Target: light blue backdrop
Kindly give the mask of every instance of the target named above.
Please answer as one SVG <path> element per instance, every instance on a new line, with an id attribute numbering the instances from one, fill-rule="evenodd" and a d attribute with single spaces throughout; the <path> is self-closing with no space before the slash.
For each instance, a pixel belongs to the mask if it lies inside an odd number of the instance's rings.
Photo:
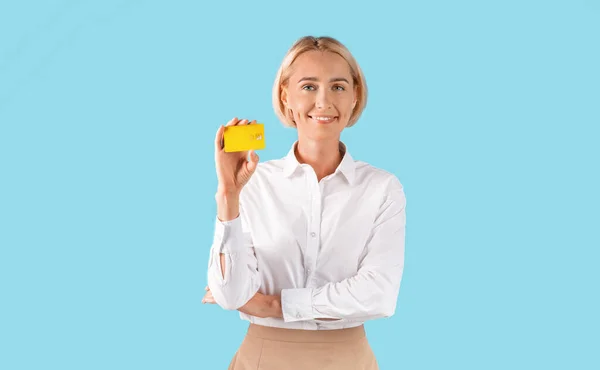
<path id="1" fill-rule="evenodd" d="M 350 48 L 366 73 L 370 93 L 368 106 L 360 122 L 342 135 L 354 157 L 395 173 L 403 183 L 407 198 L 406 266 L 396 316 L 365 325 L 382 369 L 599 369 L 599 241 L 600 7 L 599 1 L 514 1 L 324 2 L 316 1 L 274 2 L 124 1 L 2 1 L 0 14 L 0 369 L 225 369 L 248 327 L 235 312 L 201 304 L 215 216 L 213 142 L 217 126 L 238 115 L 266 123 L 268 148 L 259 153 L 262 161 L 284 156 L 296 135 L 278 123 L 270 103 L 273 77 L 286 51 L 296 39 L 307 34 L 336 36 Z"/>

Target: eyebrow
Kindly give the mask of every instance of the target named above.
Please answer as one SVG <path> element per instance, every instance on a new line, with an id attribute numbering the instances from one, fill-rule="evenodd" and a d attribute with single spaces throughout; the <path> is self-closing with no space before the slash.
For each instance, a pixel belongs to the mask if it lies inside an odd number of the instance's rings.
<path id="1" fill-rule="evenodd" d="M 341 77 L 337 77 L 329 80 L 329 82 L 337 82 L 342 81 L 347 83 L 350 84 L 348 80 L 345 78 Z M 303 81 L 318 81 L 318 78 L 314 77 L 303 77 L 297 82 L 299 83 Z"/>

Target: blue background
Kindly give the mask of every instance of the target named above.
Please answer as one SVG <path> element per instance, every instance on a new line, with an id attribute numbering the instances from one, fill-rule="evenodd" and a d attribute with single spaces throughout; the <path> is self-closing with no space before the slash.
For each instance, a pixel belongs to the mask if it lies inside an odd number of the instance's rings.
<path id="1" fill-rule="evenodd" d="M 0 10 L 0 369 L 225 369 L 242 340 L 247 326 L 235 312 L 201 304 L 216 210 L 213 141 L 216 128 L 234 116 L 256 119 L 266 124 L 268 148 L 258 153 L 262 161 L 285 156 L 297 133 L 279 124 L 271 106 L 271 89 L 277 68 L 290 45 L 303 35 L 331 35 L 347 45 L 365 71 L 370 93 L 367 109 L 356 126 L 345 131 L 342 137 L 354 157 L 395 173 L 406 188 L 407 204 L 406 266 L 395 317 L 366 323 L 369 339 L 382 369 L 600 369 L 599 241 L 600 5 L 598 1 L 507 1 L 327 2 L 73 1 L 1 1 Z"/>

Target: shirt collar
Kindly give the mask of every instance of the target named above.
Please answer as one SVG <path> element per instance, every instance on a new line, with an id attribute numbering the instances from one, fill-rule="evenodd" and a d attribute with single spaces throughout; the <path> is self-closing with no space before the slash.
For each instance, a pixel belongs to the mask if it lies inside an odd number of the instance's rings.
<path id="1" fill-rule="evenodd" d="M 335 172 L 335 173 L 339 172 L 342 173 L 350 185 L 352 185 L 355 177 L 355 163 L 349 152 L 348 152 L 345 144 L 340 141 L 339 143 L 339 147 L 343 157 Z M 284 158 L 283 175 L 286 177 L 290 177 L 297 169 L 301 165 L 298 161 L 295 154 L 295 149 L 299 141 L 295 141 L 288 153 Z"/>

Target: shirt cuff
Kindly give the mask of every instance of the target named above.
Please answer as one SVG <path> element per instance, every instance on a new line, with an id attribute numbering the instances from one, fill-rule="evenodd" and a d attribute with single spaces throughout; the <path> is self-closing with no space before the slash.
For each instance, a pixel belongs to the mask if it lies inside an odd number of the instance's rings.
<path id="1" fill-rule="evenodd" d="M 293 289 L 282 289 L 281 294 L 282 311 L 284 322 L 291 322 L 307 320 L 311 320 L 315 318 L 312 303 L 312 288 L 295 288 Z"/>
<path id="2" fill-rule="evenodd" d="M 243 235 L 240 215 L 236 218 L 229 221 L 221 221 L 216 217 L 215 229 L 213 245 L 217 246 L 218 253 L 234 253 L 243 247 Z"/>

